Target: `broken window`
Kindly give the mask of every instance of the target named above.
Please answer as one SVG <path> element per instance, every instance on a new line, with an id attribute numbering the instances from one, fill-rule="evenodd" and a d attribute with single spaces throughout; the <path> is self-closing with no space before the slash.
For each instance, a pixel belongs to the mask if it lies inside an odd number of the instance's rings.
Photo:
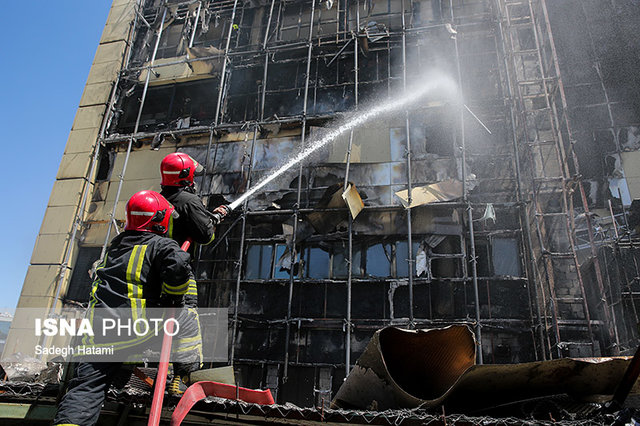
<path id="1" fill-rule="evenodd" d="M 404 277 L 408 277 L 408 245 L 407 241 L 398 241 L 396 244 L 396 277 L 400 278 Z M 419 243 L 414 241 L 412 244 L 412 259 L 416 260 L 417 255 L 419 247 Z M 414 273 L 415 276 L 415 270 Z"/>
<path id="2" fill-rule="evenodd" d="M 225 12 L 216 11 L 212 12 L 206 12 L 202 15 L 198 30 L 193 45 L 207 47 L 211 46 L 222 49 L 226 46 L 224 42 L 229 30 L 231 12 Z"/>
<path id="3" fill-rule="evenodd" d="M 292 268 L 294 276 L 299 276 L 300 253 L 296 253 L 293 266 L 291 264 L 291 254 L 286 245 L 282 244 L 275 244 L 275 254 L 276 264 L 274 270 L 274 279 L 289 279 Z"/>
<path id="4" fill-rule="evenodd" d="M 156 56 L 157 59 L 175 57 L 181 55 L 184 47 L 182 34 L 184 26 L 181 24 L 175 24 L 163 29 Z"/>
<path id="5" fill-rule="evenodd" d="M 333 4 L 333 0 L 327 2 L 321 7 L 317 7 L 314 17 L 313 37 L 316 37 L 326 35 L 335 36 L 335 34 L 339 32 L 339 25 L 338 14 L 339 6 Z"/>
<path id="6" fill-rule="evenodd" d="M 491 237 L 488 239 L 477 238 L 475 242 L 475 249 L 477 260 L 476 268 L 478 277 L 505 276 L 509 276 L 518 277 L 522 276 L 520 253 L 519 242 L 514 238 L 501 238 Z"/>
<path id="7" fill-rule="evenodd" d="M 331 112 L 344 111 L 352 108 L 355 103 L 355 85 L 354 62 L 353 52 L 349 51 L 327 60 L 320 58 L 314 61 L 313 68 L 315 71 L 310 83 L 314 90 L 309 94 L 311 95 L 309 108 L 310 113 L 318 115 Z"/>
<path id="8" fill-rule="evenodd" d="M 333 255 L 332 262 L 332 278 L 346 278 L 348 275 L 348 252 L 346 246 L 339 246 Z M 361 259 L 361 253 L 360 249 L 354 246 L 352 250 L 352 254 L 351 271 L 352 275 L 357 277 L 362 276 Z"/>
<path id="9" fill-rule="evenodd" d="M 358 93 L 360 102 L 366 102 L 372 99 L 374 100 L 386 98 L 388 93 L 388 86 L 387 82 L 388 76 L 388 53 L 385 49 L 384 51 L 371 51 L 365 56 L 360 55 L 359 60 L 358 78 L 359 80 Z"/>
<path id="10" fill-rule="evenodd" d="M 258 119 L 260 105 L 260 92 L 263 76 L 263 67 L 260 66 L 245 68 L 236 68 L 232 70 L 226 100 L 225 115 L 224 122 L 241 122 Z"/>
<path id="11" fill-rule="evenodd" d="M 238 50 L 238 48 L 245 47 L 251 44 L 257 44 L 257 38 L 252 39 L 252 30 L 254 22 L 254 18 L 256 9 L 255 7 L 250 7 L 250 4 L 246 4 L 239 12 L 239 20 L 236 24 L 232 33 L 232 46 L 234 46 L 234 50 Z M 261 34 L 263 31 L 256 31 L 255 35 Z M 259 23 L 255 23 L 258 30 L 260 27 Z"/>
<path id="12" fill-rule="evenodd" d="M 215 161 L 212 168 L 215 172 L 212 177 L 210 189 L 210 193 L 231 194 L 236 194 L 244 191 L 247 179 L 248 161 L 248 146 L 247 142 L 226 142 L 224 143 L 217 143 L 215 151 Z"/>
<path id="13" fill-rule="evenodd" d="M 96 182 L 101 181 L 105 181 L 110 179 L 114 164 L 116 155 L 115 151 L 110 149 L 102 148 L 99 155 L 98 169 L 96 173 Z"/>
<path id="14" fill-rule="evenodd" d="M 176 90 L 170 117 L 173 120 L 190 117 L 192 126 L 204 122 L 214 119 L 215 109 L 211 107 L 212 103 L 212 99 L 217 99 L 219 80 L 217 79 L 209 79 L 196 82 L 180 84 L 176 86 Z"/>
<path id="15" fill-rule="evenodd" d="M 269 245 L 250 245 L 247 252 L 246 263 L 245 279 L 271 279 L 271 269 L 273 253 L 273 246 Z"/>
<path id="16" fill-rule="evenodd" d="M 179 83 L 171 86 L 165 85 L 148 88 L 139 126 L 139 131 L 152 131 L 162 129 L 172 129 L 183 128 L 213 121 L 216 109 L 211 107 L 212 99 L 217 99 L 219 81 L 217 77 L 193 82 Z M 142 87 L 138 87 L 129 94 L 123 97 L 121 106 L 122 112 L 119 119 L 114 119 L 115 133 L 131 133 L 134 129 L 142 96 Z"/>
<path id="17" fill-rule="evenodd" d="M 392 248 L 391 244 L 386 243 L 382 244 L 376 244 L 367 248 L 366 255 L 366 275 L 373 277 L 391 277 L 391 272 Z"/>
<path id="18" fill-rule="evenodd" d="M 361 8 L 365 10 L 361 12 L 361 27 L 376 26 L 387 28 L 392 31 L 400 31 L 402 28 L 402 7 L 404 3 L 400 0 L 392 0 L 385 2 L 377 2 L 369 1 L 361 3 Z M 350 21 L 350 29 L 355 30 L 356 5 L 352 3 L 349 11 Z M 410 6 L 411 5 L 407 4 L 407 17 L 411 13 Z"/>
<path id="19" fill-rule="evenodd" d="M 311 16 L 311 11 L 305 2 L 293 3 L 282 3 L 281 5 L 281 13 L 280 20 L 281 24 L 279 28 L 278 37 L 278 41 L 293 41 L 307 39 L 309 34 L 309 27 Z"/>
<path id="20" fill-rule="evenodd" d="M 441 0 L 417 0 L 412 2 L 412 9 L 411 18 L 413 27 L 417 27 L 423 25 L 433 22 L 439 22 L 442 18 L 442 9 Z"/>
<path id="21" fill-rule="evenodd" d="M 447 121 L 435 115 L 424 120 L 425 124 L 421 125 L 415 124 L 411 126 L 411 153 L 413 159 L 420 159 L 424 158 L 429 154 L 433 154 L 449 157 L 453 155 L 453 136 L 452 127 L 447 126 Z M 404 126 L 399 128 L 390 128 L 390 134 L 391 160 L 397 162 L 406 161 L 406 130 Z"/>
<path id="22" fill-rule="evenodd" d="M 288 137 L 286 138 L 277 138 L 256 140 L 254 149 L 253 170 L 261 170 L 274 169 L 282 163 L 283 158 L 287 158 L 296 148 L 296 143 L 299 138 Z"/>
<path id="23" fill-rule="evenodd" d="M 489 252 L 489 246 L 488 241 L 476 239 L 475 242 L 475 250 L 477 262 L 476 265 L 476 272 L 479 277 L 488 277 L 492 275 L 489 260 L 490 259 Z"/>
<path id="24" fill-rule="evenodd" d="M 168 123 L 168 114 L 174 89 L 171 87 L 162 86 L 164 87 L 149 87 L 146 96 L 145 103 L 140 120 L 139 130 L 150 130 L 155 129 L 158 123 Z M 135 90 L 127 93 L 121 100 L 122 104 L 121 109 L 122 111 L 120 116 L 115 115 L 114 120 L 116 127 L 115 131 L 119 133 L 131 133 L 134 129 L 139 111 L 143 88 L 138 86 Z"/>
<path id="25" fill-rule="evenodd" d="M 277 62 L 268 64 L 267 78 L 264 111 L 264 118 L 275 117 L 285 117 L 293 115 L 301 114 L 303 109 L 304 87 L 304 79 L 303 77 L 306 72 L 305 58 L 302 55 L 299 60 L 284 62 Z"/>

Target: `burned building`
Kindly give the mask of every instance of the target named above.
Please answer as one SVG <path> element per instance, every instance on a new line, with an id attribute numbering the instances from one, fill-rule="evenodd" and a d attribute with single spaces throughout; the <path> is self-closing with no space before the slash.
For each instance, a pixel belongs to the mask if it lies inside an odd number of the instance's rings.
<path id="1" fill-rule="evenodd" d="M 291 167 L 245 201 L 219 226 L 215 243 L 198 248 L 194 262 L 202 306 L 229 309 L 229 359 L 242 386 L 270 389 L 278 402 L 307 407 L 328 405 L 375 331 L 390 324 L 409 329 L 465 324 L 474 329 L 479 363 L 513 363 L 560 358 L 630 354 L 637 347 L 638 244 L 626 219 L 633 198 L 640 198 L 640 80 L 637 25 L 640 5 L 630 0 L 313 0 L 225 0 L 213 1 L 115 0 L 96 54 L 29 267 L 19 306 L 53 309 L 87 302 L 91 280 L 87 272 L 124 222 L 124 203 L 135 191 L 160 188 L 159 163 L 168 152 L 186 152 L 206 167 L 198 180 L 199 192 L 210 208 L 235 201 L 338 122 L 391 100 L 401 98 L 435 71 L 454 80 L 461 95 L 455 99 L 436 92 L 344 133 L 327 147 Z M 353 212 L 341 197 L 348 187 L 363 200 L 362 211 Z M 5 353 L 26 335 L 14 322 Z"/>

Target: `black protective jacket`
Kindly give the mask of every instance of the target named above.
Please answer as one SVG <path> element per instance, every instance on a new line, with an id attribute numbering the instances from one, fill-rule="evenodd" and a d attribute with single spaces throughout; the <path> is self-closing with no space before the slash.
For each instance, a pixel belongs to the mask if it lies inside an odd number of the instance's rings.
<path id="1" fill-rule="evenodd" d="M 178 297 L 185 294 L 192 279 L 189 254 L 181 250 L 176 241 L 150 232 L 136 231 L 125 231 L 113 239 L 107 251 L 105 258 L 96 271 L 96 278 L 93 284 L 90 302 L 90 307 L 119 308 L 138 306 L 158 306 L 161 293 Z"/>
<path id="2" fill-rule="evenodd" d="M 191 238 L 195 242 L 206 245 L 212 242 L 214 238 L 214 225 L 212 220 L 202 201 L 193 191 L 192 187 L 174 187 L 164 186 L 160 194 L 165 197 L 175 208 L 179 214 L 178 218 L 173 220 L 167 235 L 177 241 L 181 246 L 187 238 Z"/>

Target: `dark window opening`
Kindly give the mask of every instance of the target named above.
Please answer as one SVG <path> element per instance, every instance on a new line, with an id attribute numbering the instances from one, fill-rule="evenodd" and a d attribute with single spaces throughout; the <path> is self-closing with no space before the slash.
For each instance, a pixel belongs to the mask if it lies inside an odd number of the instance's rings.
<path id="1" fill-rule="evenodd" d="M 424 158 L 427 154 L 432 154 L 449 157 L 453 156 L 453 133 L 442 117 L 430 117 L 422 120 L 425 124 L 421 125 L 416 124 L 412 125 L 410 129 L 412 157 L 416 159 Z M 406 161 L 406 128 L 390 128 L 391 157 L 392 161 Z"/>
<path id="2" fill-rule="evenodd" d="M 219 81 L 218 77 L 194 82 L 181 83 L 170 86 L 163 86 L 149 87 L 147 93 L 140 121 L 139 131 L 151 131 L 165 129 L 184 128 L 213 121 L 215 113 L 215 103 L 217 99 Z M 116 133 L 133 133 L 142 95 L 142 87 L 138 87 L 130 96 L 124 98 L 122 108 L 123 112 L 120 118 L 114 124 Z"/>
<path id="3" fill-rule="evenodd" d="M 492 259 L 495 275 L 517 276 L 521 276 L 521 269 L 518 242 L 514 239 L 508 238 L 492 238 Z"/>
<path id="4" fill-rule="evenodd" d="M 268 67 L 266 88 L 264 117 L 284 117 L 301 114 L 303 109 L 305 63 L 301 61 L 281 63 L 270 63 Z"/>
<path id="5" fill-rule="evenodd" d="M 333 254 L 332 263 L 332 278 L 347 278 L 348 274 L 348 248 L 345 246 L 339 246 Z M 352 250 L 351 275 L 355 277 L 361 277 L 363 273 L 361 266 L 361 252 L 359 248 L 353 247 Z"/>
<path id="6" fill-rule="evenodd" d="M 318 247 L 310 247 L 304 250 L 304 264 L 305 272 L 304 276 L 308 278 L 319 279 L 325 279 L 329 278 L 329 273 L 330 257 L 329 252 Z"/>
<path id="7" fill-rule="evenodd" d="M 409 266 L 408 261 L 408 245 L 407 241 L 398 241 L 396 244 L 396 277 L 400 278 L 404 277 L 408 277 Z M 412 244 L 412 258 L 414 262 L 416 258 L 420 244 L 414 241 Z M 414 273 L 415 276 L 415 270 Z"/>
<path id="8" fill-rule="evenodd" d="M 206 25 L 199 24 L 199 29 L 196 34 L 193 45 L 196 46 L 209 47 L 211 46 L 220 49 L 224 49 L 225 45 L 225 39 L 228 33 L 230 22 L 230 15 L 226 15 L 224 16 L 218 12 L 216 12 L 212 15 L 206 15 L 210 18 L 205 21 Z"/>
<path id="9" fill-rule="evenodd" d="M 517 239 L 513 238 L 499 238 L 491 237 L 488 239 L 476 239 L 475 249 L 477 258 L 477 273 L 479 277 L 506 276 L 518 277 L 522 276 L 520 253 L 520 249 Z"/>
<path id="10" fill-rule="evenodd" d="M 260 107 L 260 94 L 262 86 L 263 72 L 263 67 L 253 67 L 249 68 L 240 68 L 232 70 L 229 86 L 229 91 L 226 100 L 225 122 L 240 122 L 257 119 Z"/>
<path id="11" fill-rule="evenodd" d="M 257 44 L 258 40 L 252 40 L 252 30 L 254 26 L 254 19 L 256 8 L 244 7 L 241 13 L 240 22 L 232 33 L 233 40 L 232 41 L 236 49 L 247 46 L 251 44 Z M 256 33 L 262 35 L 263 31 Z M 256 27 L 260 24 L 256 23 Z"/>
<path id="12" fill-rule="evenodd" d="M 279 17 L 281 24 L 279 28 L 278 39 L 280 41 L 293 41 L 306 39 L 309 35 L 310 13 L 310 8 L 303 2 L 298 3 L 283 3 L 281 16 Z"/>
<path id="13" fill-rule="evenodd" d="M 104 148 L 101 148 L 99 159 L 98 167 L 96 175 L 96 181 L 105 181 L 110 179 L 111 173 L 113 168 L 115 157 L 115 152 Z"/>
<path id="14" fill-rule="evenodd" d="M 176 24 L 163 29 L 156 56 L 157 59 L 164 58 L 169 58 L 178 56 L 182 54 L 184 49 L 184 40 L 182 35 L 184 26 L 181 24 Z"/>
<path id="15" fill-rule="evenodd" d="M 101 252 L 101 247 L 84 247 L 80 246 L 77 259 L 73 269 L 70 282 L 66 294 L 66 299 L 76 302 L 83 303 L 88 303 L 93 279 L 89 274 L 92 269 L 94 263 L 99 259 Z"/>
<path id="16" fill-rule="evenodd" d="M 392 253 L 392 245 L 387 243 L 385 244 L 376 244 L 368 247 L 366 253 L 366 272 L 368 276 L 375 277 L 391 277 Z"/>
<path id="17" fill-rule="evenodd" d="M 271 276 L 271 269 L 273 253 L 273 247 L 270 245 L 253 245 L 248 248 L 246 259 L 246 264 L 245 279 L 269 279 Z"/>

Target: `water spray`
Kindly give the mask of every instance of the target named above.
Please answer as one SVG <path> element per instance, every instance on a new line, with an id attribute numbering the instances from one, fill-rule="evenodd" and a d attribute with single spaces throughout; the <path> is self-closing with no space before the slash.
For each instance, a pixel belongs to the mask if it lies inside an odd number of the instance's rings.
<path id="1" fill-rule="evenodd" d="M 445 75 L 437 75 L 430 78 L 425 78 L 422 83 L 416 87 L 407 88 L 406 94 L 396 99 L 392 99 L 367 110 L 360 110 L 354 114 L 342 124 L 311 140 L 307 148 L 292 158 L 237 199 L 227 206 L 231 212 L 246 200 L 293 166 L 309 157 L 309 156 L 340 136 L 384 113 L 388 113 L 399 109 L 417 101 L 429 93 L 437 89 L 443 89 L 454 94 L 457 86 L 454 81 Z"/>

